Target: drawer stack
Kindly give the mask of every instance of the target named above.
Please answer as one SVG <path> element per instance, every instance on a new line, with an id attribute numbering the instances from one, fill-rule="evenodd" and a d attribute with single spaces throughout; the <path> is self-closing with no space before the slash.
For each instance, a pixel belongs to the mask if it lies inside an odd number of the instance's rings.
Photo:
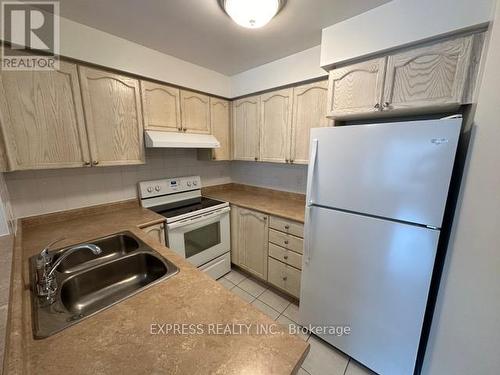
<path id="1" fill-rule="evenodd" d="M 300 295 L 300 285 L 303 249 L 303 237 L 304 229 L 303 224 L 296 222 L 272 216 L 271 215 L 269 226 L 268 270 L 268 282 L 299 299 Z"/>

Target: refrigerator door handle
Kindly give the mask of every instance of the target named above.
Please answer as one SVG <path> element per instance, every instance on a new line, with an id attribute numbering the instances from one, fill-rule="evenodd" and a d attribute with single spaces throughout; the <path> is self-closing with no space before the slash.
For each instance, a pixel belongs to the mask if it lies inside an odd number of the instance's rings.
<path id="1" fill-rule="evenodd" d="M 312 208 L 312 206 L 308 205 L 306 206 L 305 217 L 305 231 L 304 235 L 305 239 L 304 244 L 304 260 L 306 264 L 309 264 L 312 255 L 311 250 L 311 240 L 310 229 L 309 229 L 311 225 L 311 215 L 310 215 Z"/>
<path id="2" fill-rule="evenodd" d="M 306 205 L 309 206 L 313 204 L 311 194 L 312 196 L 312 192 L 313 188 L 312 184 L 315 172 L 317 159 L 318 143 L 320 142 L 316 138 L 312 140 L 312 145 L 310 161 L 310 170 L 308 174 L 307 181 L 307 185 L 308 189 L 307 190 Z"/>

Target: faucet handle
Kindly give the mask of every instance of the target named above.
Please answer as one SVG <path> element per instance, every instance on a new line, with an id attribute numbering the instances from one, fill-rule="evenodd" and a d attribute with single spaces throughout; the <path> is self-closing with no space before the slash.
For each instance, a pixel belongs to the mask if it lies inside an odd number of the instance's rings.
<path id="1" fill-rule="evenodd" d="M 66 237 L 61 237 L 51 242 L 47 245 L 45 247 L 40 253 L 37 260 L 37 267 L 42 267 L 49 263 L 52 257 L 48 254 L 51 247 L 57 243 L 58 243 L 66 239 Z"/>

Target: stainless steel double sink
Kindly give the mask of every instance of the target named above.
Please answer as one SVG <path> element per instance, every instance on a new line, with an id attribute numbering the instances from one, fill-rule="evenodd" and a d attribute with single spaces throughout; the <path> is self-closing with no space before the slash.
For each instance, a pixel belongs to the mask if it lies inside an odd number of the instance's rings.
<path id="1" fill-rule="evenodd" d="M 37 296 L 36 287 L 36 256 L 30 257 L 30 278 L 32 302 L 33 332 L 36 339 L 46 338 L 135 294 L 174 275 L 178 272 L 178 268 L 130 232 L 124 232 L 87 242 L 97 245 L 102 250 L 99 255 L 95 255 L 90 252 L 75 252 L 62 261 L 56 269 L 56 276 L 58 288 L 55 303 L 47 304 Z M 53 263 L 70 248 L 64 248 L 50 253 L 53 257 Z"/>

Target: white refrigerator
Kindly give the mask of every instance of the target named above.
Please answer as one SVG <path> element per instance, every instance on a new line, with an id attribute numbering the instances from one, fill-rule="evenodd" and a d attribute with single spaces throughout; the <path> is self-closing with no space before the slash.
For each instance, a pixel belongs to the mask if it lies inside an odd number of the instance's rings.
<path id="1" fill-rule="evenodd" d="M 320 327 L 317 335 L 380 375 L 412 375 L 414 371 L 431 281 L 461 126 L 462 119 L 444 119 L 395 123 L 362 125 L 312 129 L 310 159 L 308 175 L 305 238 L 299 316 L 302 325 Z M 320 333 L 326 326 L 349 327 L 351 334 Z"/>

